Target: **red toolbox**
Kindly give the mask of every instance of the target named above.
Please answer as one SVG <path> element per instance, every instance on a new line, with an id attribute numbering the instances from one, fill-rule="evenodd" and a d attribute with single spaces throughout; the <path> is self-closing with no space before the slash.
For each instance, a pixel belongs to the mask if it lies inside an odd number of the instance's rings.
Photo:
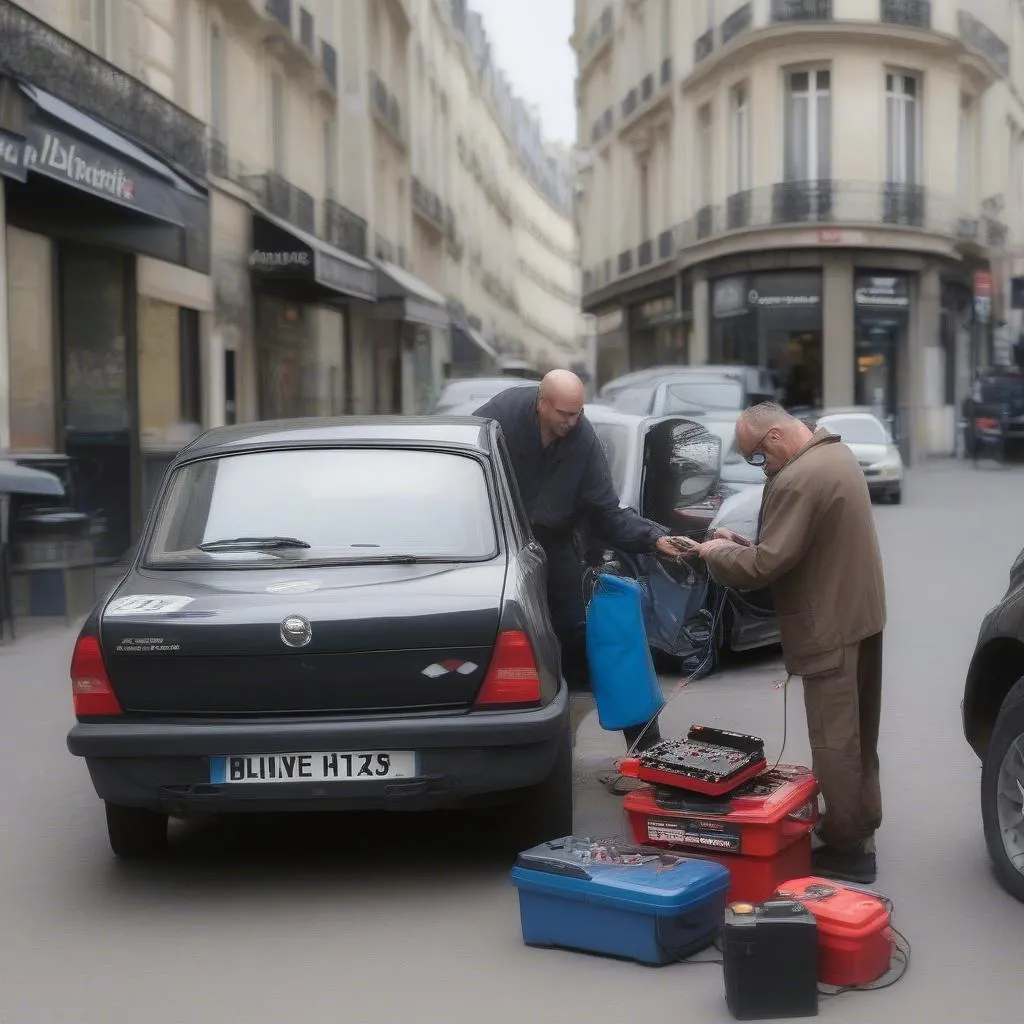
<path id="1" fill-rule="evenodd" d="M 818 782 L 808 769 L 796 766 L 780 766 L 746 783 L 726 797 L 716 799 L 677 790 L 643 787 L 625 795 L 624 805 L 635 841 L 642 845 L 665 847 L 703 855 L 729 868 L 731 875 L 730 902 L 761 902 L 770 898 L 778 887 L 789 880 L 811 874 L 811 833 L 817 820 Z"/>
<path id="2" fill-rule="evenodd" d="M 876 981 L 890 970 L 896 948 L 889 907 L 884 899 L 876 894 L 822 878 L 810 876 L 787 881 L 777 889 L 776 896 L 800 901 L 815 917 L 818 925 L 819 979 L 821 983 L 845 988 L 868 985 Z"/>

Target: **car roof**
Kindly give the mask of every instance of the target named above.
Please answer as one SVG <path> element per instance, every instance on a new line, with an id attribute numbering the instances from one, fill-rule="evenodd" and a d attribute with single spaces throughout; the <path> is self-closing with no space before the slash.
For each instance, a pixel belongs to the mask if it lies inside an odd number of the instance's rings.
<path id="1" fill-rule="evenodd" d="M 488 455 L 491 450 L 487 421 L 473 416 L 423 416 L 377 415 L 315 418 L 302 418 L 255 422 L 215 428 L 206 431 L 180 451 L 175 461 L 235 452 L 275 447 L 372 444 L 406 444 L 412 447 L 439 445 L 461 448 Z"/>
<path id="2" fill-rule="evenodd" d="M 509 387 L 518 386 L 537 386 L 538 382 L 517 376 L 503 375 L 484 376 L 463 378 L 453 378 L 445 382 L 443 391 L 456 390 L 470 390 L 481 385 L 504 385 Z"/>
<path id="3" fill-rule="evenodd" d="M 601 390 L 608 393 L 626 388 L 647 384 L 674 376 L 713 376 L 722 378 L 741 379 L 748 381 L 764 377 L 766 373 L 765 368 L 742 365 L 722 364 L 673 364 L 646 368 L 630 372 L 607 382 Z"/>

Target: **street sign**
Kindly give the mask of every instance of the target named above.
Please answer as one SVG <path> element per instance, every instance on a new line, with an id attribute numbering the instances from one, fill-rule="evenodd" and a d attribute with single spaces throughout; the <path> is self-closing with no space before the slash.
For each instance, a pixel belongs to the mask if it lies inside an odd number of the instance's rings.
<path id="1" fill-rule="evenodd" d="M 991 296 L 993 291 L 993 285 L 991 272 L 979 270 L 974 272 L 974 296 Z"/>

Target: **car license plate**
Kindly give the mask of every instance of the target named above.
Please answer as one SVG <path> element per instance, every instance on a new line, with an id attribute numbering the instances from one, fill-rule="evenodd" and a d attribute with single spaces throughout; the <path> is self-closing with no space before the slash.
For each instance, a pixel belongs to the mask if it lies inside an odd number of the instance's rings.
<path id="1" fill-rule="evenodd" d="M 262 784 L 308 782 L 338 782 L 407 779 L 417 776 L 417 754 L 412 751 L 348 751 L 334 752 L 215 756 L 210 759 L 210 779 L 212 784 Z"/>

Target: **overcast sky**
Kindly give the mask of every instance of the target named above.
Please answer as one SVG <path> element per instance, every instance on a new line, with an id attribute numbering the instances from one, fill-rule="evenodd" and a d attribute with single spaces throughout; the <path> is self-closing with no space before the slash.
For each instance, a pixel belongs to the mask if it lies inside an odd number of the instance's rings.
<path id="1" fill-rule="evenodd" d="M 575 142 L 576 128 L 574 85 L 576 62 L 569 41 L 573 28 L 573 0 L 470 0 L 469 6 L 479 12 L 483 18 L 495 61 L 506 73 L 516 93 L 525 101 L 539 107 L 545 138 L 570 143 Z"/>

